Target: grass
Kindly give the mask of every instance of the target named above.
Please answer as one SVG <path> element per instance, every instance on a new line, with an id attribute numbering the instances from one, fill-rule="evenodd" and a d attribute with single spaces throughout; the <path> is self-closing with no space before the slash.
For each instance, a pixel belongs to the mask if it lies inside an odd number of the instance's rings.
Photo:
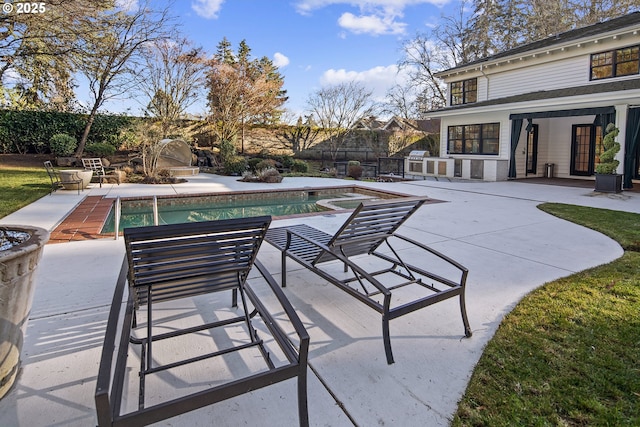
<path id="1" fill-rule="evenodd" d="M 31 203 L 48 194 L 51 188 L 49 178 L 44 168 L 32 168 L 4 167 L 0 168 L 0 218 L 4 217 Z"/>
<path id="2" fill-rule="evenodd" d="M 453 426 L 507 426 L 520 425 L 543 426 L 609 426 L 640 425 L 640 251 L 640 214 L 549 203 L 539 207 L 546 212 L 602 232 L 618 241 L 625 250 L 624 256 L 615 261 L 547 284 L 525 297 L 502 322 L 494 337 L 487 346 L 476 368 L 453 421 Z"/>

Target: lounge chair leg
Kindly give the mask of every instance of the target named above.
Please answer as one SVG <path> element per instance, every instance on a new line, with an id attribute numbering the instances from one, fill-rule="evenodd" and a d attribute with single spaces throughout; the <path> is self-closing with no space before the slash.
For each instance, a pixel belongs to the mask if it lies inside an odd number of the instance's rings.
<path id="1" fill-rule="evenodd" d="M 237 288 L 233 288 L 235 289 L 232 289 L 232 307 L 237 307 Z"/>
<path id="2" fill-rule="evenodd" d="M 300 374 L 298 377 L 298 395 L 299 417 L 299 423 L 301 427 L 308 427 L 309 425 L 308 409 L 307 398 L 307 383 L 306 366 L 305 368 L 305 372 Z"/>
<path id="3" fill-rule="evenodd" d="M 386 356 L 388 364 L 393 364 L 394 360 L 392 352 L 390 336 L 389 321 L 388 316 L 383 316 L 382 323 L 383 334 L 383 338 Z"/>
<path id="4" fill-rule="evenodd" d="M 468 319 L 466 311 L 466 306 L 464 293 L 463 291 L 460 295 L 460 305 L 463 323 L 465 331 L 465 336 L 468 338 L 472 336 L 472 333 Z"/>
<path id="5" fill-rule="evenodd" d="M 286 287 L 286 251 L 282 251 L 281 254 L 281 273 L 282 277 L 281 281 L 281 285 L 283 288 Z"/>

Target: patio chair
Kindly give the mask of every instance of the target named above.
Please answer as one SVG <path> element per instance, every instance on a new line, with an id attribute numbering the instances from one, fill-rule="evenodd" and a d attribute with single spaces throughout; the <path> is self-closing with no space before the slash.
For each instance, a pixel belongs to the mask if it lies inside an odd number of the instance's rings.
<path id="1" fill-rule="evenodd" d="M 99 426 L 140 426 L 160 421 L 291 378 L 297 378 L 299 425 L 308 426 L 306 379 L 309 337 L 302 323 L 276 282 L 255 257 L 272 218 L 270 216 L 124 229 L 126 253 L 117 283 L 109 316 L 97 381 L 95 400 Z M 232 307 L 215 308 L 215 304 L 225 293 L 232 290 Z M 293 332 L 288 337 L 267 306 L 277 309 L 277 320 L 289 322 Z M 129 289 L 124 316 L 120 315 L 126 281 Z M 127 363 L 127 357 L 139 360 L 139 368 Z M 249 278 L 253 265 L 258 271 Z"/>
<path id="2" fill-rule="evenodd" d="M 51 188 L 50 195 L 55 191 L 60 188 L 64 188 L 66 184 L 71 186 L 72 185 L 77 187 L 78 195 L 83 186 L 83 180 L 80 178 L 69 175 L 70 176 L 65 176 L 64 180 L 61 179 L 60 175 L 53 167 L 51 161 L 45 161 L 44 166 L 47 172 L 51 182 Z"/>
<path id="3" fill-rule="evenodd" d="M 264 239 L 281 251 L 282 287 L 286 287 L 286 258 L 290 258 L 375 310 L 382 314 L 382 331 L 387 363 L 394 363 L 390 339 L 389 324 L 391 320 L 452 297 L 458 296 L 466 338 L 472 335 L 465 308 L 465 287 L 468 270 L 456 261 L 413 239 L 397 234 L 396 230 L 428 199 L 416 197 L 409 197 L 375 201 L 362 202 L 336 233 L 331 235 L 305 224 L 269 229 Z M 420 266 L 414 265 L 400 258 L 410 251 Z M 400 303 L 395 292 L 408 287 L 414 288 L 402 293 L 404 299 Z M 444 271 L 451 277 L 445 277 Z M 438 273 L 432 271 L 437 267 Z"/>
<path id="4" fill-rule="evenodd" d="M 114 169 L 105 168 L 102 162 L 102 158 L 83 158 L 82 161 L 84 169 L 93 171 L 93 176 L 98 178 L 100 188 L 102 187 L 102 183 L 108 176 L 112 176 L 115 178 L 118 185 L 120 184 L 120 177 L 116 170 Z"/>

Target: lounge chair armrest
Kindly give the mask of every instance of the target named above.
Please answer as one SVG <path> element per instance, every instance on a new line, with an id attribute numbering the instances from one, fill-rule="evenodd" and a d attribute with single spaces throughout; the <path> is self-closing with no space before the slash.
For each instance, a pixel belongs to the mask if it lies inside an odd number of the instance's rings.
<path id="1" fill-rule="evenodd" d="M 292 305 L 272 276 L 260 261 L 256 259 L 254 265 L 265 280 L 281 306 L 299 338 L 299 353 L 300 361 L 306 363 L 310 338 L 306 329 Z M 244 287 L 254 303 L 257 303 L 257 298 L 251 286 L 247 283 Z M 273 325 L 284 338 L 286 335 L 277 324 Z"/>
<path id="2" fill-rule="evenodd" d="M 458 262 L 436 250 L 432 248 L 414 240 L 405 236 L 394 233 L 393 236 L 400 239 L 417 246 L 427 251 L 449 263 L 459 269 L 464 273 L 468 273 L 468 269 Z"/>
<path id="3" fill-rule="evenodd" d="M 125 256 L 118 277 L 109 314 L 99 368 L 96 384 L 95 399 L 99 422 L 99 425 L 107 425 L 112 418 L 112 407 L 110 403 L 110 393 L 112 382 L 113 361 L 116 345 L 116 340 L 118 332 L 118 322 L 123 301 L 124 290 L 127 280 L 129 266 L 126 255 Z"/>

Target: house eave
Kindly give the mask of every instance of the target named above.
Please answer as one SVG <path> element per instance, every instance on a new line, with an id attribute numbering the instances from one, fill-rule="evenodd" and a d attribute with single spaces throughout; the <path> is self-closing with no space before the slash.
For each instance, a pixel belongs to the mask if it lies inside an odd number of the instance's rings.
<path id="1" fill-rule="evenodd" d="M 503 52 L 465 64 L 435 73 L 435 77 L 445 79 L 467 73 L 482 72 L 487 69 L 517 63 L 521 61 L 545 57 L 578 49 L 583 49 L 591 45 L 598 44 L 610 39 L 622 39 L 632 37 L 636 38 L 640 33 L 640 21 L 636 18 L 636 22 L 617 28 L 597 33 L 588 32 L 582 37 L 569 37 L 562 39 L 563 35 L 582 30 L 583 29 L 574 30 L 557 36 L 534 42 Z M 636 12 L 630 15 L 640 18 L 640 12 Z M 608 22 L 597 24 L 592 27 L 612 22 Z M 627 16 L 621 18 L 627 19 Z"/>

